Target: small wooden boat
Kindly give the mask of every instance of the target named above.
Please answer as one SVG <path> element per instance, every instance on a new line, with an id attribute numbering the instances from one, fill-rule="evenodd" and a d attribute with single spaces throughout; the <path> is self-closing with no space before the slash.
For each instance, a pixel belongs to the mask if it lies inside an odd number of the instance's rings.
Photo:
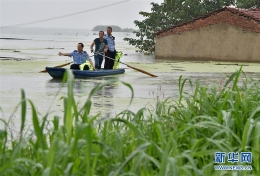
<path id="1" fill-rule="evenodd" d="M 86 79 L 90 77 L 95 77 L 106 76 L 119 74 L 123 74 L 125 71 L 125 69 L 118 69 L 114 70 L 110 69 L 101 69 L 97 71 L 83 70 L 72 70 L 75 77 L 76 78 L 82 79 Z M 54 78 L 63 78 L 64 73 L 66 69 L 65 68 L 47 67 L 46 68 L 46 69 L 50 76 Z"/>

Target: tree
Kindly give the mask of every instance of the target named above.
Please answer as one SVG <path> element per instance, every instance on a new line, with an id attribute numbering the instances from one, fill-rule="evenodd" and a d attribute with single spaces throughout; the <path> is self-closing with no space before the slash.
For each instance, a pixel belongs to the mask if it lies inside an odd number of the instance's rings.
<path id="1" fill-rule="evenodd" d="M 137 39 L 129 38 L 124 38 L 125 41 L 139 49 L 140 52 L 155 52 L 155 37 L 154 33 L 159 30 L 167 28 L 171 26 L 179 24 L 210 12 L 220 8 L 224 6 L 228 6 L 232 5 L 241 8 L 259 7 L 260 5 L 259 0 L 165 0 L 163 4 L 151 3 L 151 13 L 145 12 L 139 12 L 139 14 L 146 18 L 142 21 L 135 20 L 134 23 L 139 29 L 138 31 L 133 31 L 136 35 Z"/>
<path id="2" fill-rule="evenodd" d="M 237 7 L 240 8 L 260 8 L 260 0 L 237 0 Z"/>

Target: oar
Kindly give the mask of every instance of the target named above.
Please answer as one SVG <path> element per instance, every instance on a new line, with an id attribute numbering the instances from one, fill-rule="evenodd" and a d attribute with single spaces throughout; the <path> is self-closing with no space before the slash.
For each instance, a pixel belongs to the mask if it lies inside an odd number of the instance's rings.
<path id="1" fill-rule="evenodd" d="M 56 68 L 60 68 L 68 65 L 74 62 L 70 62 L 68 63 L 56 66 L 54 67 Z M 48 72 L 46 71 L 48 70 L 44 70 L 40 71 L 40 73 Z"/>
<path id="2" fill-rule="evenodd" d="M 116 61 L 127 66 L 128 67 L 140 72 L 148 75 L 152 77 L 157 77 L 157 76 L 145 71 L 138 68 L 134 67 L 122 62 L 119 60 L 120 61 Z M 107 56 L 105 56 L 105 57 L 115 61 L 116 60 Z M 97 54 L 102 55 L 99 53 L 95 53 L 94 51 L 94 54 Z"/>

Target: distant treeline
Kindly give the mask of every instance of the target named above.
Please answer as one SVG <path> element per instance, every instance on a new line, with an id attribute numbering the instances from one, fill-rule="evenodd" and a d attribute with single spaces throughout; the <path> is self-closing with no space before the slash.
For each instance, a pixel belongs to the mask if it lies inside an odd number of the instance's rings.
<path id="1" fill-rule="evenodd" d="M 112 27 L 113 32 L 132 32 L 135 30 L 131 28 L 122 28 L 118 26 L 112 25 L 99 25 L 95 26 L 92 30 L 93 31 L 105 31 L 105 33 L 108 26 Z"/>

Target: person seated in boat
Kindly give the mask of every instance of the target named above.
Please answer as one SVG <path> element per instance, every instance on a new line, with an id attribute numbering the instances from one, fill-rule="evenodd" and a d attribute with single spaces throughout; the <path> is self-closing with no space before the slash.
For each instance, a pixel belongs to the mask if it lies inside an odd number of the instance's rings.
<path id="1" fill-rule="evenodd" d="M 92 43 L 90 47 L 91 52 L 93 52 L 93 46 L 95 45 L 94 59 L 95 61 L 95 69 L 101 69 L 102 61 L 103 63 L 103 58 L 108 49 L 108 43 L 106 39 L 104 39 L 104 31 L 99 31 L 99 38 L 96 38 Z"/>
<path id="2" fill-rule="evenodd" d="M 84 45 L 83 43 L 78 43 L 77 48 L 77 49 L 70 53 L 65 53 L 59 52 L 58 55 L 61 56 L 66 56 L 73 57 L 74 62 L 75 63 L 70 66 L 70 69 L 79 70 L 94 70 L 94 65 L 87 52 L 85 51 L 83 51 Z"/>

